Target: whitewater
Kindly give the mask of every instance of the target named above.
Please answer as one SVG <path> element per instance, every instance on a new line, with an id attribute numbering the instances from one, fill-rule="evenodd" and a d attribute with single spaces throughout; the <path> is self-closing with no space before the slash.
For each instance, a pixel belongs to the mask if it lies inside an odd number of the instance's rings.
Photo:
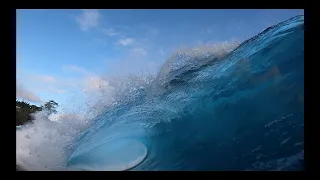
<path id="1" fill-rule="evenodd" d="M 158 72 L 145 75 L 131 75 L 125 78 L 107 79 L 107 85 L 101 90 L 103 94 L 99 102 L 89 109 L 91 114 L 86 117 L 65 114 L 59 121 L 50 121 L 44 112 L 37 113 L 33 122 L 16 129 L 16 164 L 27 170 L 53 170 L 58 171 L 91 170 L 95 171 L 132 170 L 292 170 L 304 170 L 304 16 L 297 16 L 270 27 L 257 35 L 241 43 L 235 41 L 201 46 L 177 51 L 159 68 Z"/>

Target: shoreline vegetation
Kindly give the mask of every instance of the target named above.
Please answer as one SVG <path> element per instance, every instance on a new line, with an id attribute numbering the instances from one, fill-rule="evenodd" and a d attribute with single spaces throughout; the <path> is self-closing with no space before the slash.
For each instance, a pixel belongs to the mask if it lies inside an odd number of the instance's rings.
<path id="1" fill-rule="evenodd" d="M 33 105 L 27 102 L 16 100 L 16 126 L 21 126 L 28 123 L 32 123 L 35 120 L 33 116 L 34 113 L 44 110 L 48 112 L 48 116 L 53 113 L 57 113 L 57 107 L 59 106 L 58 103 L 52 100 L 49 101 L 44 103 L 45 104 L 39 107 L 35 105 Z M 17 164 L 16 165 L 16 171 L 25 171 L 22 167 Z"/>

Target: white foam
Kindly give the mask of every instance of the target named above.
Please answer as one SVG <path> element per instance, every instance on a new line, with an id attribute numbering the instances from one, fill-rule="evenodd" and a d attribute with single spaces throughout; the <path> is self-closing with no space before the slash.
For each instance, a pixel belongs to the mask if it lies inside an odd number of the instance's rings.
<path id="1" fill-rule="evenodd" d="M 69 146 L 70 146 L 73 139 L 83 128 L 87 127 L 87 123 L 86 119 L 76 118 L 78 116 L 64 116 L 63 120 L 57 121 L 52 121 L 47 118 L 44 112 L 40 112 L 35 115 L 35 121 L 31 124 L 26 124 L 19 128 L 16 132 L 16 160 L 17 165 L 22 166 L 26 170 L 65 170 L 66 153 Z"/>

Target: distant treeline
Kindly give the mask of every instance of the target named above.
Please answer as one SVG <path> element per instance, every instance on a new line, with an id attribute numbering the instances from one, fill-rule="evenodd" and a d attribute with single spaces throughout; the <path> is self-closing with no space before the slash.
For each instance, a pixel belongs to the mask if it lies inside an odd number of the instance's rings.
<path id="1" fill-rule="evenodd" d="M 31 115 L 34 113 L 43 110 L 47 110 L 49 116 L 51 113 L 55 113 L 57 112 L 56 109 L 58 107 L 58 103 L 54 102 L 56 101 L 51 100 L 45 103 L 41 107 L 35 106 L 37 105 L 32 105 L 27 102 L 16 100 L 16 126 L 25 124 L 34 120 L 34 117 Z"/>

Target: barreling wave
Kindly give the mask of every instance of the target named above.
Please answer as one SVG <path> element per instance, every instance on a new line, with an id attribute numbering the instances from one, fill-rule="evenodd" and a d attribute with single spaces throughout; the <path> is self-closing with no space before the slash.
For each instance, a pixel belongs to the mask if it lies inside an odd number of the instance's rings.
<path id="1" fill-rule="evenodd" d="M 303 86 L 304 50 L 303 38 L 304 26 L 304 16 L 298 16 L 266 29 L 261 33 L 242 43 L 235 41 L 204 45 L 188 49 L 182 49 L 173 54 L 161 67 L 157 73 L 151 73 L 147 75 L 132 75 L 120 79 L 103 78 L 105 86 L 100 89 L 101 94 L 100 101 L 88 109 L 96 111 L 94 118 L 70 116 L 61 117 L 61 120 L 53 122 L 47 119 L 41 112 L 37 114 L 34 123 L 26 125 L 17 131 L 17 164 L 28 170 L 103 170 L 102 165 L 97 166 L 97 160 L 107 162 L 100 153 L 109 148 L 111 143 L 132 140 L 141 143 L 148 149 L 148 153 L 144 159 L 135 160 L 116 166 L 122 169 L 129 164 L 132 170 L 247 170 L 253 167 L 265 167 L 261 164 L 277 161 L 277 159 L 293 157 L 303 150 L 303 98 L 304 90 Z M 109 169 L 115 168 L 108 164 Z"/>

